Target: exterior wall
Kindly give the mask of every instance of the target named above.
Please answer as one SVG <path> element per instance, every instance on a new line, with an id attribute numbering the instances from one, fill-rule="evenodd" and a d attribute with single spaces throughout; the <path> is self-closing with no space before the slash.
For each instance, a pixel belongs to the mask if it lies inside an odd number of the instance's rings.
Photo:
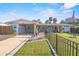
<path id="1" fill-rule="evenodd" d="M 12 29 L 16 31 L 16 34 L 19 34 L 18 29 L 19 31 L 19 25 L 17 24 L 10 24 L 12 28 Z"/>
<path id="2" fill-rule="evenodd" d="M 70 32 L 70 30 L 71 26 L 67 25 L 55 25 L 57 26 L 53 25 L 49 25 L 48 27 L 48 25 L 44 26 L 46 25 L 41 25 L 40 28 L 40 32 L 45 32 L 46 28 L 47 29 L 49 33 L 56 32 Z"/>
<path id="3" fill-rule="evenodd" d="M 39 32 L 45 32 L 45 31 L 47 27 L 43 25 L 40 25 Z"/>
<path id="4" fill-rule="evenodd" d="M 18 29 L 19 34 L 33 34 L 34 32 L 34 28 L 32 24 L 27 24 L 25 25 L 19 25 L 19 31 Z"/>
<path id="5" fill-rule="evenodd" d="M 64 26 L 63 31 L 66 32 L 70 32 L 70 30 L 71 26 Z"/>
<path id="6" fill-rule="evenodd" d="M 52 33 L 54 31 L 54 27 L 52 26 L 48 26 L 47 29 L 48 29 L 48 33 Z"/>
<path id="7" fill-rule="evenodd" d="M 41 25 L 39 31 L 40 32 L 45 32 L 45 30 L 48 30 L 49 33 L 54 31 L 54 27 L 52 26 L 45 25 Z"/>
<path id="8" fill-rule="evenodd" d="M 19 34 L 18 29 L 19 31 L 19 24 L 8 24 L 11 25 L 12 29 L 15 30 L 16 34 Z"/>
<path id="9" fill-rule="evenodd" d="M 20 25 L 18 27 L 18 34 L 25 34 L 25 30 L 24 26 Z"/>
<path id="10" fill-rule="evenodd" d="M 39 27 L 39 31 L 38 31 L 36 27 L 36 24 L 11 24 L 13 29 L 16 30 L 16 34 L 36 34 L 37 31 L 39 32 L 45 32 L 46 28 L 48 31 L 48 32 L 53 33 L 51 32 L 55 32 L 56 29 L 54 28 L 57 27 L 58 28 L 58 32 L 70 32 L 70 30 L 71 26 L 67 25 L 62 26 L 64 25 L 57 26 L 53 25 L 40 25 Z"/>
<path id="11" fill-rule="evenodd" d="M 34 25 L 32 24 L 23 24 L 25 25 L 19 24 L 10 24 L 12 27 L 14 31 L 15 29 L 17 35 L 18 34 L 34 34 Z"/>

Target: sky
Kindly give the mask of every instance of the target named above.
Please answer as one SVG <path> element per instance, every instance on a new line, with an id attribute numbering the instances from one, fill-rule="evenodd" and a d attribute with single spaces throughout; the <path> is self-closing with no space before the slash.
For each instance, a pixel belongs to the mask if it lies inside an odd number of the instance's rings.
<path id="1" fill-rule="evenodd" d="M 67 18 L 72 17 L 72 13 L 74 9 L 75 11 L 75 17 L 78 18 L 79 18 L 79 3 L 69 3 L 71 4 L 67 3 L 0 3 L 0 22 L 5 22 L 13 20 L 24 19 L 31 20 L 35 20 L 39 19 L 43 22 L 48 19 L 49 19 L 49 17 L 57 18 L 58 22 L 62 21 L 60 20 L 65 20 Z"/>

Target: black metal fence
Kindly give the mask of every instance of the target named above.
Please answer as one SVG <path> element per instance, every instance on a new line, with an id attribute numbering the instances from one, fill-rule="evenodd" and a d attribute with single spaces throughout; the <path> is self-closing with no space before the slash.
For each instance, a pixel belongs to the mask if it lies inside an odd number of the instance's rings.
<path id="1" fill-rule="evenodd" d="M 49 42 L 50 42 L 56 52 L 59 56 L 79 56 L 79 43 L 69 40 L 56 34 L 49 34 L 48 37 Z"/>

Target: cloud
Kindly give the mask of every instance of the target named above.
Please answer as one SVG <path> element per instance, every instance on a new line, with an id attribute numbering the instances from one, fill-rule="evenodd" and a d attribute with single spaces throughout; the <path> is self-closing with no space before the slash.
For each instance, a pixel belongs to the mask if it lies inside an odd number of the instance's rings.
<path id="1" fill-rule="evenodd" d="M 61 11 L 62 16 L 66 19 L 66 18 L 71 17 L 72 17 L 73 8 L 72 10 L 72 8 L 78 5 L 79 5 L 78 3 L 64 3 L 63 7 L 62 5 L 60 9 Z"/>
<path id="2" fill-rule="evenodd" d="M 65 9 L 69 9 L 76 6 L 77 5 L 79 5 L 78 3 L 65 3 L 63 7 Z"/>
<path id="3" fill-rule="evenodd" d="M 17 13 L 13 12 L 9 12 L 3 16 L 7 17 L 5 16 L 12 18 L 17 18 L 19 15 Z"/>
<path id="4" fill-rule="evenodd" d="M 12 20 L 14 20 L 22 18 L 27 18 L 28 16 L 29 15 L 15 13 L 16 12 L 6 12 L 8 13 L 0 14 L 0 22 L 4 22 Z"/>
<path id="5" fill-rule="evenodd" d="M 0 15 L 0 20 L 1 18 L 0 22 L 2 19 L 3 22 L 9 20 L 15 19 L 19 16 L 15 13 L 13 12 L 9 12 L 1 14 Z"/>
<path id="6" fill-rule="evenodd" d="M 46 17 L 54 16 L 57 12 L 53 9 L 49 9 L 51 8 L 47 9 L 46 9 L 40 12 L 39 15 L 43 15 L 41 16 Z"/>
<path id="7" fill-rule="evenodd" d="M 69 9 L 70 10 L 63 10 L 62 12 L 63 14 L 67 14 L 72 13 L 73 10 Z"/>
<path id="8" fill-rule="evenodd" d="M 36 13 L 38 14 L 33 16 L 36 18 L 47 18 L 51 16 L 52 18 L 55 14 L 56 15 L 57 12 L 53 9 L 49 8 L 45 9 L 43 9 L 38 12 L 40 13 Z"/>
<path id="9" fill-rule="evenodd" d="M 56 10 L 52 8 L 46 8 L 48 9 L 39 10 L 41 11 L 37 14 L 33 16 L 33 20 L 34 18 L 37 19 L 41 19 L 42 22 L 43 20 L 43 22 L 48 19 L 49 19 L 49 17 L 57 18 L 59 23 L 60 19 L 59 18 L 63 17 L 61 16 L 61 12 L 58 11 L 60 10 Z"/>
<path id="10" fill-rule="evenodd" d="M 38 12 L 44 10 L 44 8 L 34 7 L 36 8 L 32 8 L 33 11 Z"/>

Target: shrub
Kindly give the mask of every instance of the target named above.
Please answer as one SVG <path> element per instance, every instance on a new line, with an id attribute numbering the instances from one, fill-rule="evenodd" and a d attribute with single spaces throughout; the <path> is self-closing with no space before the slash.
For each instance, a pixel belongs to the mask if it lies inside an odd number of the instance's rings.
<path id="1" fill-rule="evenodd" d="M 77 33 L 79 33 L 79 27 L 77 27 L 76 30 Z"/>
<path id="2" fill-rule="evenodd" d="M 17 31 L 13 29 L 12 28 L 12 33 L 15 33 Z"/>
<path id="3" fill-rule="evenodd" d="M 70 33 L 70 31 L 63 31 L 63 33 Z"/>

